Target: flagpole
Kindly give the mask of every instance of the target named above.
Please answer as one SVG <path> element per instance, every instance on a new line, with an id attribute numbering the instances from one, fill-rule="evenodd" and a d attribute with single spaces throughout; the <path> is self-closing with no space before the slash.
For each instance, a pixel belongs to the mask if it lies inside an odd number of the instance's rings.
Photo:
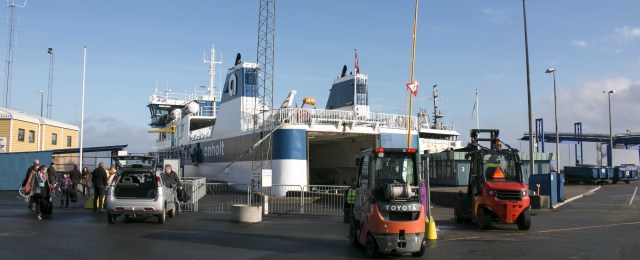
<path id="1" fill-rule="evenodd" d="M 415 61 L 416 41 L 417 28 L 418 8 L 418 0 L 416 0 L 415 4 L 414 21 L 413 23 L 412 48 L 410 72 L 410 83 L 414 83 L 414 71 L 415 67 L 414 65 Z M 408 121 L 407 132 L 407 148 L 411 148 L 411 127 L 412 105 L 412 101 L 413 93 L 409 95 L 409 109 L 407 121 Z"/>
<path id="2" fill-rule="evenodd" d="M 85 78 L 86 64 L 86 53 L 87 47 L 85 44 L 84 48 L 83 61 L 82 80 L 81 109 L 80 135 L 79 157 L 80 163 L 79 161 L 80 169 L 81 170 L 83 166 L 83 151 L 84 123 L 84 106 L 85 86 L 85 82 L 86 76 Z"/>
<path id="3" fill-rule="evenodd" d="M 479 122 L 479 104 L 478 91 L 476 88 L 476 117 L 477 125 L 477 129 L 480 129 Z"/>

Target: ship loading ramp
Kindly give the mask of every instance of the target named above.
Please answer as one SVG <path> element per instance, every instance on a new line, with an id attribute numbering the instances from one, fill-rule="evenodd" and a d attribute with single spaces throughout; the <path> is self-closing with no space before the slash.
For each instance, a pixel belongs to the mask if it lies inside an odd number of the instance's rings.
<path id="1" fill-rule="evenodd" d="M 314 185 L 350 185 L 356 180 L 357 174 L 356 158 L 362 149 L 377 144 L 377 134 L 351 133 L 321 132 L 317 132 L 307 131 L 307 150 L 309 173 L 309 184 Z"/>

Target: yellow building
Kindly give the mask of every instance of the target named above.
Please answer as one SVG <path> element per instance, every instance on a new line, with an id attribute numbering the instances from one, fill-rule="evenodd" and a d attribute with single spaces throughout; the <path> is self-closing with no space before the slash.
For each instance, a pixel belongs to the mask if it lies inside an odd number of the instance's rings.
<path id="1" fill-rule="evenodd" d="M 76 126 L 33 115 L 10 109 L 0 107 L 0 152 L 25 152 L 40 151 L 71 148 L 78 148 L 79 128 Z"/>

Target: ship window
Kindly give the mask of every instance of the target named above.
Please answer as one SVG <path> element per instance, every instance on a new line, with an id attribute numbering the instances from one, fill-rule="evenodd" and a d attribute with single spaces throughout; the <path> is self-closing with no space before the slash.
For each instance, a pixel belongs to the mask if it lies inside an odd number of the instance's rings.
<path id="1" fill-rule="evenodd" d="M 51 142 L 52 145 L 57 145 L 57 135 L 56 133 L 52 133 L 52 137 Z"/>
<path id="2" fill-rule="evenodd" d="M 28 139 L 30 143 L 34 143 L 35 141 L 35 131 L 31 130 L 29 130 L 29 134 L 28 138 L 30 139 Z"/>
<path id="3" fill-rule="evenodd" d="M 247 69 L 245 73 L 245 83 L 248 84 L 253 84 L 253 85 L 257 84 L 257 74 L 255 69 Z"/>
<path id="4" fill-rule="evenodd" d="M 71 147 L 72 145 L 72 138 L 71 136 L 67 136 L 67 147 Z"/>

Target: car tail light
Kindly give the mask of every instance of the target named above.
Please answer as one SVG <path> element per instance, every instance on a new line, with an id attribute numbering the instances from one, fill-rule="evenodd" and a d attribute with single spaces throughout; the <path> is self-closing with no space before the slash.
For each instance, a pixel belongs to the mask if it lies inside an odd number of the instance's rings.
<path id="1" fill-rule="evenodd" d="M 385 151 L 385 149 L 383 148 L 376 148 L 375 151 L 377 153 L 384 153 Z"/>
<path id="2" fill-rule="evenodd" d="M 161 187 L 162 186 L 161 179 L 159 176 L 156 176 L 156 181 L 157 187 Z"/>
<path id="3" fill-rule="evenodd" d="M 405 152 L 410 153 L 416 153 L 416 149 L 409 148 L 405 150 L 407 151 Z"/>

